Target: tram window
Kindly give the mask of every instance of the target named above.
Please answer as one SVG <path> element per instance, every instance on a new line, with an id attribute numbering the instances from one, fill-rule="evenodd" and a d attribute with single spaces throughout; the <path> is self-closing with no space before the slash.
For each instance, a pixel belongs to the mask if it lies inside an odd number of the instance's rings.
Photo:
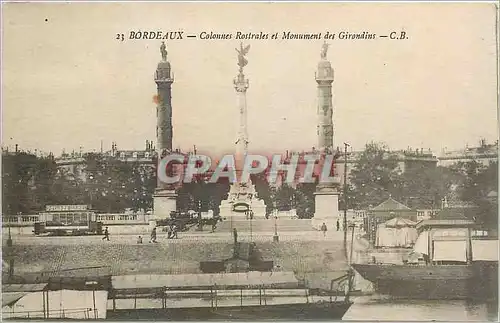
<path id="1" fill-rule="evenodd" d="M 87 217 L 86 214 L 79 213 L 75 215 L 75 222 L 82 223 L 86 222 Z"/>

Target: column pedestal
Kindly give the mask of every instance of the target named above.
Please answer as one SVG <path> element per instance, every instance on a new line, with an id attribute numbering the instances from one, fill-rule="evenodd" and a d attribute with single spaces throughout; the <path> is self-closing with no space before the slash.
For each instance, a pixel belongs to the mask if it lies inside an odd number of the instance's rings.
<path id="1" fill-rule="evenodd" d="M 315 213 L 311 223 L 313 228 L 317 230 L 320 230 L 323 223 L 325 223 L 327 227 L 328 231 L 332 231 L 336 230 L 336 222 L 338 218 L 339 214 L 338 204 L 339 198 L 339 192 L 335 189 L 324 191 L 319 191 L 314 193 L 315 197 Z"/>
<path id="2" fill-rule="evenodd" d="M 176 199 L 177 195 L 175 190 L 169 190 L 163 189 L 165 190 L 157 190 L 153 197 L 153 215 L 149 218 L 149 222 L 150 226 L 156 225 L 156 221 L 162 219 L 170 218 L 171 211 L 177 211 L 176 204 Z"/>

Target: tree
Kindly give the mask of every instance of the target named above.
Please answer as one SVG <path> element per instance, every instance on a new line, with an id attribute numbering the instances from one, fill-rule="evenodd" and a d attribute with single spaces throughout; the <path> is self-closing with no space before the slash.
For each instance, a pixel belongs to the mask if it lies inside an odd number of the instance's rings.
<path id="1" fill-rule="evenodd" d="M 364 208 L 381 203 L 384 199 L 398 191 L 397 184 L 400 180 L 400 176 L 398 171 L 398 162 L 395 154 L 391 153 L 386 145 L 382 143 L 371 142 L 366 145 L 364 150 L 361 154 L 350 175 L 351 180 L 353 201 L 355 201 L 355 207 Z"/>
<path id="2" fill-rule="evenodd" d="M 132 175 L 131 186 L 133 189 L 133 191 L 128 193 L 131 194 L 132 200 L 132 206 L 133 211 L 137 211 L 143 209 L 145 212 L 153 208 L 153 197 L 154 191 L 156 187 L 156 174 L 154 168 L 149 165 L 145 165 L 137 163 L 132 164 Z"/>
<path id="3" fill-rule="evenodd" d="M 355 194 L 355 190 L 353 185 L 349 183 L 347 185 L 347 209 L 352 209 L 357 208 L 355 207 L 361 203 L 360 199 L 361 195 L 359 194 Z M 339 197 L 339 210 L 344 210 L 345 207 L 344 188 L 345 187 L 341 187 L 339 188 L 342 193 Z"/>
<path id="4" fill-rule="evenodd" d="M 207 177 L 203 178 L 201 177 L 189 183 L 183 183 L 181 187 L 179 187 L 177 191 L 178 195 L 177 202 L 177 206 L 178 210 L 185 212 L 189 210 L 201 211 L 206 212 L 204 211 L 212 210 L 217 217 L 220 211 L 219 207 L 222 200 L 226 198 L 228 193 L 230 184 L 228 178 L 221 178 L 215 183 L 210 183 Z"/>
<path id="5" fill-rule="evenodd" d="M 32 154 L 24 152 L 19 152 L 15 154 L 3 154 L 2 170 L 3 172 L 3 191 L 2 204 L 4 214 L 16 214 L 20 213 L 25 214 L 36 213 L 43 210 L 47 204 L 74 204 L 83 203 L 83 198 L 82 181 L 76 176 L 67 171 L 64 167 L 58 167 L 52 156 L 44 157 L 38 157 Z"/>
<path id="6" fill-rule="evenodd" d="M 459 186 L 459 190 L 460 198 L 465 201 L 476 202 L 485 198 L 489 192 L 498 190 L 498 162 L 493 162 L 486 166 L 475 160 L 467 162 L 459 162 L 451 166 L 451 169 L 465 177 L 465 178 Z"/>
<path id="7" fill-rule="evenodd" d="M 37 156 L 23 152 L 12 154 L 2 154 L 2 181 L 3 185 L 2 204 L 2 210 L 4 214 L 17 214 L 22 213 L 24 214 L 31 213 L 37 209 L 32 189 L 34 188 L 34 177 L 37 167 Z"/>
<path id="8" fill-rule="evenodd" d="M 458 194 L 462 200 L 472 203 L 477 206 L 477 215 L 476 222 L 486 228 L 492 230 L 497 230 L 498 226 L 498 205 L 497 201 L 488 199 L 488 194 L 493 191 L 498 192 L 498 162 L 493 162 L 486 166 L 477 161 L 473 160 L 468 162 L 459 162 L 451 166 L 452 169 L 462 175 L 464 179 L 457 188 Z"/>
<path id="9" fill-rule="evenodd" d="M 410 168 L 402 175 L 400 181 L 397 185 L 400 191 L 396 193 L 396 197 L 407 206 L 414 208 L 434 209 L 439 208 L 444 197 L 448 196 L 454 186 L 458 185 L 463 180 L 463 176 L 452 169 L 440 166 L 436 167 L 430 167 L 422 164 L 418 166 Z"/>
<path id="10" fill-rule="evenodd" d="M 274 199 L 276 203 L 276 206 L 279 211 L 287 211 L 291 210 L 293 204 L 295 199 L 295 191 L 292 187 L 285 183 L 284 183 L 276 190 L 276 194 L 274 195 Z"/>
<path id="11" fill-rule="evenodd" d="M 252 182 L 255 187 L 256 193 L 258 198 L 263 200 L 266 206 L 266 215 L 270 215 L 274 208 L 272 194 L 272 190 L 267 179 L 267 173 L 259 173 L 257 174 L 251 174 L 250 177 Z"/>
<path id="12" fill-rule="evenodd" d="M 68 204 L 85 204 L 85 189 L 82 180 L 77 176 L 66 169 L 61 167 L 57 169 L 51 184 L 50 191 L 51 196 L 50 200 L 47 204 L 57 205 Z"/>
<path id="13" fill-rule="evenodd" d="M 296 189 L 295 200 L 296 210 L 298 218 L 304 219 L 308 219 L 313 217 L 315 212 L 315 204 L 314 193 L 316 190 L 316 183 L 299 183 Z"/>
<path id="14" fill-rule="evenodd" d="M 138 209 L 138 205 L 147 205 L 151 194 L 149 186 L 144 186 L 144 182 L 152 182 L 147 176 L 151 176 L 151 172 L 147 169 L 142 169 L 138 163 L 130 163 L 100 154 L 88 153 L 85 157 L 85 171 L 87 178 L 84 184 L 85 188 L 85 200 L 87 204 L 91 204 L 97 211 L 110 213 L 115 212 L 123 212 L 126 208 Z"/>

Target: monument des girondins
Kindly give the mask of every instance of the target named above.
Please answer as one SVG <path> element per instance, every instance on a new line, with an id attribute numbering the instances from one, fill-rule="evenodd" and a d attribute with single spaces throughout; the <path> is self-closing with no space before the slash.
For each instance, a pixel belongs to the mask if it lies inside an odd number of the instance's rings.
<path id="1" fill-rule="evenodd" d="M 247 210 L 255 211 L 256 215 L 265 211 L 265 204 L 258 197 L 249 175 L 265 173 L 267 181 L 271 184 L 275 183 L 280 175 L 286 174 L 283 182 L 288 184 L 297 183 L 318 183 L 315 195 L 315 213 L 312 223 L 313 228 L 324 224 L 333 225 L 334 217 L 338 214 L 339 180 L 334 173 L 334 164 L 339 152 L 334 150 L 333 125 L 332 84 L 334 80 L 334 71 L 327 57 L 328 45 L 325 41 L 322 47 L 315 77 L 317 88 L 318 103 L 317 110 L 318 122 L 317 127 L 318 149 L 311 153 L 292 157 L 284 162 L 281 155 L 262 156 L 248 153 L 249 136 L 247 128 L 247 104 L 246 95 L 250 83 L 243 70 L 248 63 L 247 56 L 251 46 L 241 44 L 237 51 L 238 73 L 232 82 L 236 92 L 239 115 L 239 126 L 236 138 L 234 154 L 213 158 L 209 156 L 176 154 L 172 150 L 173 131 L 172 122 L 172 93 L 171 86 L 174 81 L 171 71 L 171 65 L 167 58 L 167 47 L 163 41 L 160 50 L 162 58 L 158 64 L 155 76 L 157 87 L 157 145 L 159 160 L 157 178 L 157 187 L 154 197 L 154 212 L 156 219 L 167 217 L 176 210 L 176 192 L 173 183 L 188 183 L 201 176 L 208 182 L 217 182 L 222 178 L 227 178 L 231 184 L 228 198 L 222 201 L 220 206 L 221 212 L 229 215 L 236 215 L 235 205 L 244 205 Z"/>

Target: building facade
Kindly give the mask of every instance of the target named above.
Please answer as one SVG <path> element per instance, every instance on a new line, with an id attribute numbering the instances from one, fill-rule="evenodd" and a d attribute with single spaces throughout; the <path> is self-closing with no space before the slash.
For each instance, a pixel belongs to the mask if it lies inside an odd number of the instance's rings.
<path id="1" fill-rule="evenodd" d="M 494 162 L 498 162 L 498 140 L 492 144 L 488 144 L 483 138 L 476 147 L 470 147 L 466 146 L 465 148 L 457 150 L 451 150 L 443 149 L 440 156 L 438 158 L 440 166 L 444 166 L 448 167 L 458 162 L 466 162 L 475 161 L 480 163 L 484 166 L 488 166 Z"/>

